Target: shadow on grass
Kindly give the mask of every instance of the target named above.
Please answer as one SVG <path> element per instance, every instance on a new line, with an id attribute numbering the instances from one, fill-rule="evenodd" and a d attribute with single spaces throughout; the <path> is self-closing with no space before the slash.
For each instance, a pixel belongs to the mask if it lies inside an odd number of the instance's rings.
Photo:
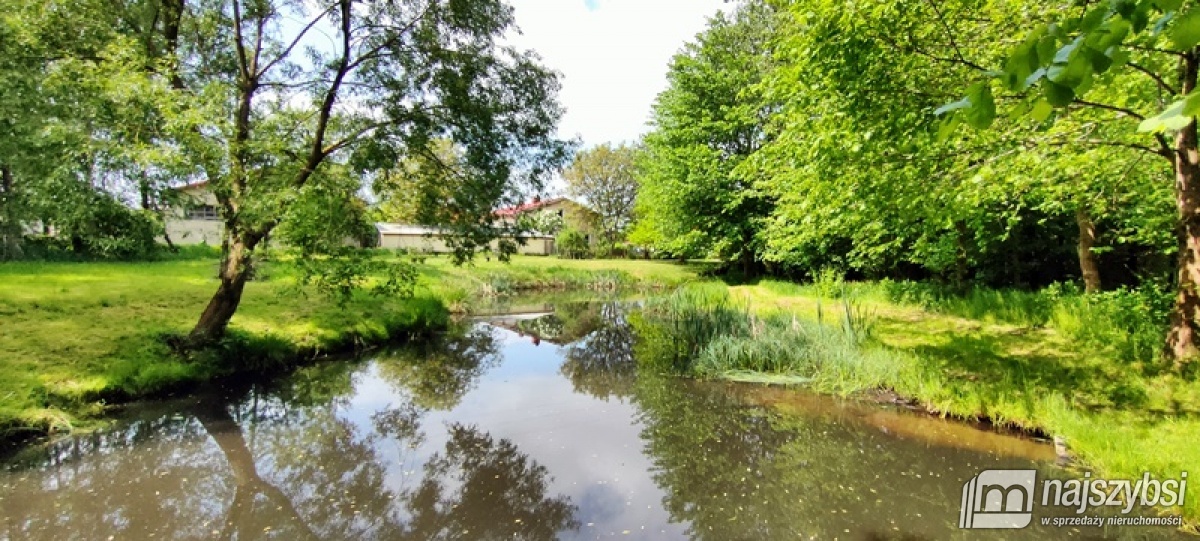
<path id="1" fill-rule="evenodd" d="M 1055 353 L 1036 349 L 1038 339 L 1026 336 L 998 336 L 952 333 L 937 345 L 923 344 L 911 349 L 933 369 L 944 376 L 948 385 L 965 394 L 977 396 L 981 401 L 1021 400 L 1032 413 L 1033 403 L 1042 396 L 1058 394 L 1081 406 L 1092 408 L 1141 408 L 1147 404 L 1149 397 L 1139 370 L 1134 367 L 1104 364 L 1086 357 Z M 1012 351 L 1034 349 L 1027 353 L 1016 353 Z"/>

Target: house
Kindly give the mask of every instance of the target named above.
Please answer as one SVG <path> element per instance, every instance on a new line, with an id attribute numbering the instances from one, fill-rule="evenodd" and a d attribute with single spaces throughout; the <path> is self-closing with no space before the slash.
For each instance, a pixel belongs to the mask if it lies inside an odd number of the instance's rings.
<path id="1" fill-rule="evenodd" d="M 600 237 L 598 229 L 599 214 L 587 207 L 568 198 L 562 197 L 551 198 L 545 200 L 535 197 L 532 201 L 519 205 L 500 209 L 495 212 L 497 219 L 504 223 L 513 224 L 520 216 L 533 213 L 552 213 L 563 219 L 563 228 L 570 228 L 582 232 L 588 240 L 589 244 L 594 244 Z"/>
<path id="2" fill-rule="evenodd" d="M 173 243 L 179 245 L 205 244 L 214 245 L 221 245 L 224 226 L 218 210 L 218 202 L 208 187 L 208 181 L 202 181 L 174 189 L 182 203 L 172 206 L 164 215 L 164 224 L 166 233 Z"/>
<path id="3" fill-rule="evenodd" d="M 446 239 L 448 232 L 438 228 L 416 225 L 389 223 L 375 223 L 378 234 L 377 247 L 392 249 L 403 249 L 423 253 L 448 253 L 453 251 Z M 554 237 L 536 232 L 522 238 L 526 241 L 517 245 L 517 253 L 528 255 L 549 255 L 554 253 Z M 499 250 L 499 241 L 493 241 L 490 247 L 494 252 Z"/>

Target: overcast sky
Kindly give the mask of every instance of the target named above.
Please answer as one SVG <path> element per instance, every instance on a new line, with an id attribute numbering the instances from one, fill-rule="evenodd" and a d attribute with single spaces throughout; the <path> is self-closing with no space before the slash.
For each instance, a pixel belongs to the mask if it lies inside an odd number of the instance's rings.
<path id="1" fill-rule="evenodd" d="M 516 20 L 523 33 L 512 40 L 517 46 L 535 50 L 543 57 L 545 65 L 564 74 L 560 101 L 568 109 L 560 127 L 560 137 L 580 137 L 586 147 L 606 142 L 634 142 L 645 131 L 651 105 L 656 95 L 665 88 L 665 76 L 670 58 L 704 28 L 707 18 L 720 10 L 730 11 L 735 4 L 717 0 L 509 0 L 516 10 Z"/>

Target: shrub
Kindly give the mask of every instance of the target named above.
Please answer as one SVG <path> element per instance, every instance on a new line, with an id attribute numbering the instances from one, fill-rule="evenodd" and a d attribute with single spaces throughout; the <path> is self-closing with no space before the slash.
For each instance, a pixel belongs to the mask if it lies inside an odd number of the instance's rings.
<path id="1" fill-rule="evenodd" d="M 560 257 L 570 259 L 580 259 L 588 257 L 589 253 L 589 248 L 587 238 L 583 233 L 576 229 L 569 228 L 562 231 L 556 238 L 556 249 Z"/>
<path id="2" fill-rule="evenodd" d="M 814 275 L 813 282 L 813 287 L 818 296 L 824 298 L 837 299 L 842 297 L 845 292 L 845 281 L 844 274 L 839 270 L 833 267 L 824 267 Z"/>
<path id="3" fill-rule="evenodd" d="M 1162 353 L 1167 327 L 1168 315 L 1172 305 L 1172 296 L 1168 293 L 1149 286 L 1144 286 L 1136 289 L 1122 289 L 1093 294 L 1068 296 L 1060 299 L 1053 311 L 1051 322 L 1052 326 L 1074 341 L 1087 349 L 1099 350 L 1114 349 L 1117 359 L 1124 362 L 1153 362 Z"/>

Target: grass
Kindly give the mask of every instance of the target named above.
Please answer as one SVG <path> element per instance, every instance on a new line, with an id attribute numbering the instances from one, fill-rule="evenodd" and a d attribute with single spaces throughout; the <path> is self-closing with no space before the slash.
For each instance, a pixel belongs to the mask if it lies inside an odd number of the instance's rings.
<path id="1" fill-rule="evenodd" d="M 1200 384 L 1193 377 L 1166 370 L 1144 343 L 1146 335 L 1161 341 L 1161 329 L 1141 293 L 1127 292 L 1090 297 L 1060 292 L 1038 298 L 1036 293 L 978 291 L 958 299 L 946 297 L 936 305 L 897 302 L 887 294 L 888 284 L 841 284 L 836 299 L 820 296 L 821 286 L 766 281 L 724 289 L 710 284 L 650 301 L 646 312 L 638 319 L 640 361 L 659 369 L 730 379 L 800 383 L 822 392 L 846 395 L 883 388 L 917 401 L 934 413 L 1052 434 L 1066 439 L 1084 467 L 1113 478 L 1140 478 L 1145 471 L 1172 478 L 1200 463 L 1200 448 L 1193 444 L 1200 431 Z M 1189 498 L 1182 513 L 1195 525 L 1200 518 L 1200 499 Z"/>
<path id="2" fill-rule="evenodd" d="M 149 395 L 237 371 L 269 369 L 300 355 L 309 356 L 361 343 L 378 342 L 403 331 L 415 331 L 443 325 L 448 317 L 440 301 L 427 293 L 408 299 L 387 299 L 362 295 L 341 306 L 326 297 L 302 294 L 289 276 L 270 277 L 282 269 L 265 266 L 266 280 L 251 282 L 230 328 L 230 337 L 215 354 L 186 360 L 172 353 L 163 337 L 188 331 L 216 287 L 214 259 L 142 263 L 13 263 L 0 265 L 0 366 L 6 374 L 0 389 L 0 436 L 32 429 L 67 430 L 101 412 L 104 401 Z"/>
<path id="3" fill-rule="evenodd" d="M 454 311 L 469 312 L 472 306 L 491 302 L 497 298 L 534 292 L 557 291 L 586 291 L 600 292 L 664 290 L 696 280 L 700 272 L 708 267 L 702 263 L 679 263 L 667 261 L 627 260 L 583 260 L 514 255 L 509 264 L 493 259 L 478 259 L 469 265 L 455 266 L 448 256 L 437 256 L 425 258 L 419 284 L 444 299 Z"/>

